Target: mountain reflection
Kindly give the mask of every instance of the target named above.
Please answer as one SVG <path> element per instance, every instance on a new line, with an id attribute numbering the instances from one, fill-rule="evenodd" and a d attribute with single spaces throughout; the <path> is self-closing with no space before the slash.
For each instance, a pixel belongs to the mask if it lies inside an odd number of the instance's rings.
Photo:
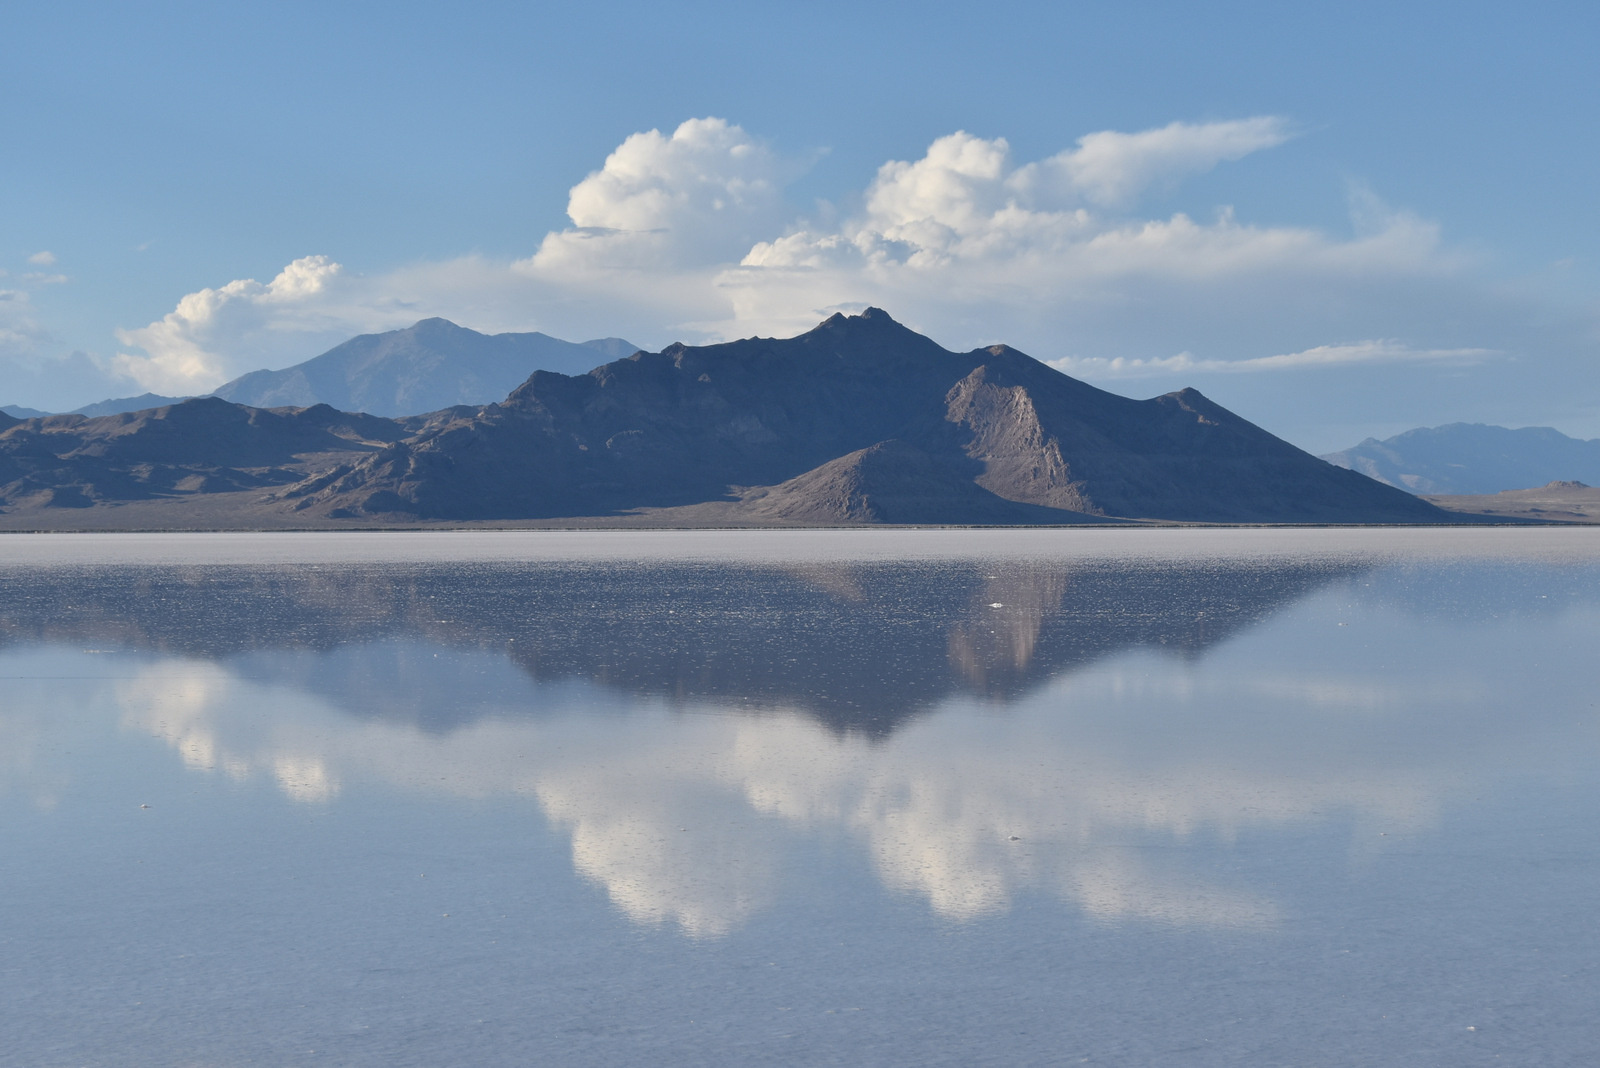
<path id="1" fill-rule="evenodd" d="M 572 866 L 633 920 L 719 937 L 780 902 L 801 838 L 846 840 L 867 854 L 881 884 L 954 921 L 999 913 L 1027 893 L 1052 894 L 1097 920 L 1265 930 L 1283 922 L 1286 905 L 1209 855 L 1223 843 L 1337 817 L 1360 833 L 1352 858 L 1426 827 L 1487 768 L 1592 769 L 1595 733 L 1586 674 L 1506 670 L 1551 648 L 1558 614 L 1485 617 L 1430 643 L 1393 601 L 1394 573 L 1315 563 L 1195 568 L 1115 564 L 1069 567 L 1017 562 L 747 569 L 709 566 L 120 570 L 5 573 L 1 666 L 12 690 L 0 712 L 0 793 L 19 793 L 43 808 L 74 789 L 73 746 L 47 740 L 75 715 L 88 731 L 158 739 L 193 774 L 268 784 L 294 805 L 332 805 L 361 790 L 394 789 L 438 799 L 521 798 L 570 837 Z M 1571 588 L 1570 576 L 1531 582 L 1523 571 L 1504 578 L 1524 589 Z M 1224 645 L 1276 611 L 1281 624 Z M 1589 573 L 1579 608 L 1596 603 Z"/>
<path id="2" fill-rule="evenodd" d="M 582 679 L 631 695 L 803 710 L 835 730 L 886 733 L 958 692 L 1012 702 L 1048 678 L 1130 648 L 1148 646 L 1196 655 L 1354 568 L 1325 562 L 1189 567 L 1100 562 L 1075 565 L 1000 563 L 806 566 L 771 568 L 698 565 L 497 565 L 373 568 L 168 568 L 0 571 L 0 642 L 71 641 L 251 664 L 251 673 L 296 674 L 295 682 L 360 715 L 413 722 L 444 732 L 471 721 L 481 700 L 516 687 L 516 673 L 545 684 Z M 424 647 L 476 652 L 441 665 Z M 546 694 L 523 687 L 531 711 Z M 307 650 L 323 655 L 310 659 L 282 654 Z"/>

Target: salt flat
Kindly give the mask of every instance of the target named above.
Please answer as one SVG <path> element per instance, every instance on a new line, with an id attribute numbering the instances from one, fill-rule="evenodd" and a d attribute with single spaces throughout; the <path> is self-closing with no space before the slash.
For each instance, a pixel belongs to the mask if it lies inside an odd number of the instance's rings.
<path id="1" fill-rule="evenodd" d="M 1600 531 L 1583 527 L 1234 527 L 1079 529 L 959 529 L 577 530 L 158 532 L 0 534 L 0 566 L 230 564 L 375 562 L 701 560 L 776 562 L 791 560 L 930 560 L 971 558 L 1240 558 L 1300 554 L 1354 554 L 1377 558 L 1460 556 L 1582 560 L 1600 552 Z"/>

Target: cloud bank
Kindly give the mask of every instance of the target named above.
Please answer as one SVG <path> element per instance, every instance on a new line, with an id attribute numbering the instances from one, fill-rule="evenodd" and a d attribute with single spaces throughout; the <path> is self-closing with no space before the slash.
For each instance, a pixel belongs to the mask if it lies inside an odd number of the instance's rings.
<path id="1" fill-rule="evenodd" d="M 1288 142 L 1296 130 L 1282 117 L 1258 116 L 1129 132 L 1099 130 L 1045 160 L 1018 161 L 1006 140 L 959 131 L 936 139 L 919 159 L 886 161 L 858 192 L 805 218 L 785 200 L 784 189 L 806 168 L 723 118 L 703 118 L 630 136 L 569 192 L 569 228 L 547 234 L 526 258 L 507 262 L 475 257 L 417 263 L 376 275 L 357 275 L 324 254 L 301 257 L 264 284 L 247 278 L 187 295 L 161 320 L 120 332 L 116 370 L 139 387 L 165 392 L 201 392 L 249 370 L 298 362 L 355 333 L 399 327 L 435 314 L 484 330 L 537 329 L 572 339 L 618 334 L 648 346 L 800 332 L 833 311 L 877 305 L 952 348 L 1005 341 L 1090 380 L 1157 379 L 1170 388 L 1172 376 L 1323 369 L 1485 365 L 1549 341 L 1547 308 L 1488 283 L 1481 262 L 1446 245 L 1438 226 L 1357 186 L 1350 195 L 1350 233 L 1247 222 L 1226 204 L 1204 218 L 1185 212 L 1156 215 L 1139 207 L 1191 177 Z"/>

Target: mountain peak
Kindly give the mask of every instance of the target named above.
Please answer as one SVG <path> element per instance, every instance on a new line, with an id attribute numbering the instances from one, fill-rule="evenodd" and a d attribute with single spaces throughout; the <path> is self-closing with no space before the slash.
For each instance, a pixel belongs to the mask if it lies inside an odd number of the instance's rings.
<path id="1" fill-rule="evenodd" d="M 420 320 L 412 325 L 407 332 L 415 334 L 433 334 L 478 333 L 469 328 L 463 327 L 443 317 L 430 317 Z"/>
<path id="2" fill-rule="evenodd" d="M 842 312 L 836 312 L 817 326 L 817 330 L 848 330 L 857 331 L 867 328 L 880 329 L 891 328 L 898 331 L 912 332 L 908 328 L 896 321 L 884 310 L 874 307 L 868 307 L 858 314 L 848 315 Z"/>
<path id="3" fill-rule="evenodd" d="M 308 407 L 322 401 L 341 411 L 359 411 L 386 417 L 417 415 L 463 405 L 478 406 L 502 400 L 538 369 L 579 376 L 633 345 L 615 338 L 592 345 L 577 345 L 539 332 L 486 334 L 441 317 L 429 317 L 403 329 L 357 336 L 311 359 L 287 368 L 252 372 L 216 389 L 216 396 L 257 407 Z"/>

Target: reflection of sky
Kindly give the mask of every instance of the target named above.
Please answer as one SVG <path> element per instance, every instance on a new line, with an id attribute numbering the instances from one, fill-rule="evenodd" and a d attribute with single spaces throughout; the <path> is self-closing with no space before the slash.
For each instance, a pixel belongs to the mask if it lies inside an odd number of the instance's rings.
<path id="1" fill-rule="evenodd" d="M 1586 1064 L 1592 1051 L 1599 718 L 1589 668 L 1600 620 L 1600 570 L 1568 531 L 1563 558 L 1517 560 L 1503 531 L 1427 538 L 1431 551 L 1384 562 L 1413 535 L 1307 531 L 1307 553 L 1260 557 L 1301 542 L 1298 532 L 1200 532 L 1140 544 L 1193 549 L 1190 560 L 1128 557 L 1138 539 L 996 538 L 1062 552 L 879 567 L 859 549 L 969 545 L 961 535 L 731 540 L 772 557 L 759 568 L 542 564 L 119 568 L 0 574 L 0 1033 L 17 1063 L 152 1064 L 953 1064 L 1114 1063 L 1216 1068 L 1238 1064 Z M 190 544 L 292 551 L 294 540 L 244 538 Z M 772 546 L 857 549 L 786 559 Z M 1356 560 L 1318 555 L 1333 542 L 1368 550 Z M 363 539 L 308 546 L 355 554 Z"/>
<path id="2" fill-rule="evenodd" d="M 104 732 L 106 723 L 167 745 L 189 773 L 268 783 L 297 805 L 338 805 L 349 794 L 383 785 L 443 799 L 524 799 L 569 836 L 573 866 L 634 920 L 719 937 L 783 903 L 785 858 L 803 835 L 843 835 L 868 856 L 883 885 L 954 921 L 1004 913 L 1021 894 L 1052 894 L 1098 922 L 1269 929 L 1283 923 L 1290 904 L 1276 887 L 1251 885 L 1212 863 L 1242 838 L 1344 822 L 1369 854 L 1373 838 L 1424 835 L 1451 803 L 1508 774 L 1549 774 L 1594 764 L 1596 736 L 1579 664 L 1563 655 L 1592 639 L 1596 616 L 1589 600 L 1506 622 L 1495 609 L 1419 628 L 1388 586 L 1360 578 L 1317 594 L 1198 659 L 1133 650 L 1057 676 L 1010 702 L 959 694 L 883 738 L 838 731 L 781 704 L 746 707 L 634 697 L 591 683 L 536 684 L 491 654 L 417 642 L 211 660 L 32 648 L 6 654 L 0 673 L 19 681 L 0 719 L 7 792 L 45 806 L 76 785 L 70 753 L 51 743 L 47 709 L 70 699 L 92 713 L 83 730 Z M 1027 667 L 1040 621 L 1063 594 L 1045 581 L 981 589 L 976 606 L 1014 609 L 986 627 L 981 613 L 951 622 L 951 663 L 964 672 Z M 462 696 L 477 706 L 448 730 L 374 714 L 357 681 L 372 672 L 320 669 L 318 662 L 392 664 L 396 657 L 449 677 L 490 679 Z M 1573 583 L 1543 576 L 1570 596 Z"/>

